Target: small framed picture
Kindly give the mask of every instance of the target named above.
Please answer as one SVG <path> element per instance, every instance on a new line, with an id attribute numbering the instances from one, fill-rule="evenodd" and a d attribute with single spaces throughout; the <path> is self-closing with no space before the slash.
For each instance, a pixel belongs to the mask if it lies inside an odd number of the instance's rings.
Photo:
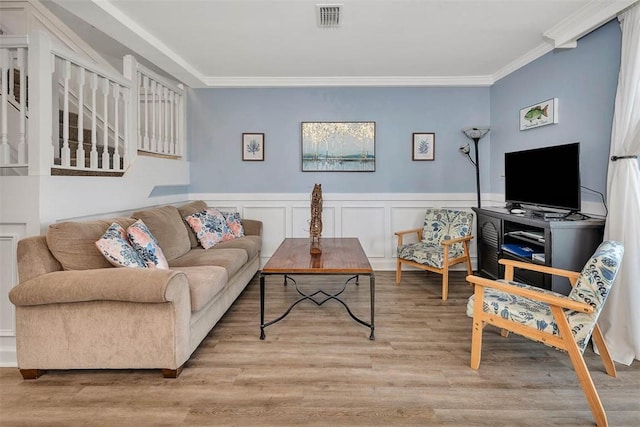
<path id="1" fill-rule="evenodd" d="M 242 133 L 242 161 L 264 161 L 265 139 L 264 133 Z"/>
<path id="2" fill-rule="evenodd" d="M 412 160 L 417 161 L 431 161 L 435 159 L 435 133 L 413 133 L 412 154 Z"/>
<path id="3" fill-rule="evenodd" d="M 531 129 L 542 126 L 558 123 L 558 98 L 552 98 L 524 108 L 520 109 L 519 115 L 520 119 L 519 121 L 520 131 Z"/>

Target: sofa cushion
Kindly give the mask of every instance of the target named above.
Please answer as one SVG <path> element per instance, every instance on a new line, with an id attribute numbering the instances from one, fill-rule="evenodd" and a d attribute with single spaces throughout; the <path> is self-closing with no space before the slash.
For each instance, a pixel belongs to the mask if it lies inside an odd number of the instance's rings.
<path id="1" fill-rule="evenodd" d="M 176 270 L 181 270 L 181 267 L 194 266 L 217 266 L 224 267 L 227 271 L 229 277 L 232 277 L 235 273 L 239 271 L 248 260 L 247 252 L 243 249 L 232 248 L 230 249 L 208 250 L 201 248 L 191 249 L 185 256 L 169 261 L 170 268 Z"/>
<path id="2" fill-rule="evenodd" d="M 190 226 L 186 221 L 185 217 L 204 210 L 207 208 L 207 204 L 203 201 L 194 201 L 187 204 L 180 206 L 178 206 L 178 210 L 185 226 L 188 232 L 189 237 L 191 245 L 191 248 L 195 248 L 199 246 L 199 242 L 196 235 L 193 231 Z"/>
<path id="3" fill-rule="evenodd" d="M 186 227 L 185 227 L 179 212 L 175 206 L 170 205 L 134 212 L 132 216 L 136 219 L 141 219 L 158 242 L 168 262 L 185 254 L 191 249 L 191 245 Z"/>
<path id="4" fill-rule="evenodd" d="M 201 246 L 205 249 L 208 249 L 220 242 L 233 239 L 234 235 L 228 226 L 224 215 L 215 209 L 208 208 L 203 211 L 190 215 L 185 218 L 187 222 L 195 233 Z"/>
<path id="5" fill-rule="evenodd" d="M 164 269 L 168 269 L 168 263 L 157 241 L 148 229 L 142 220 L 138 220 L 127 229 L 127 235 L 129 242 L 133 248 L 139 255 L 148 267 Z"/>
<path id="6" fill-rule="evenodd" d="M 232 233 L 234 238 L 241 237 L 245 235 L 241 218 L 239 212 L 222 212 L 225 218 L 228 226 Z"/>
<path id="7" fill-rule="evenodd" d="M 194 266 L 190 267 L 182 267 L 176 270 L 184 273 L 188 278 L 191 302 L 191 311 L 195 312 L 201 309 L 214 298 L 219 293 L 224 289 L 228 281 L 228 274 L 225 268 L 217 266 Z"/>
<path id="8" fill-rule="evenodd" d="M 114 221 L 126 229 L 136 221 L 130 218 L 112 218 L 108 219 L 83 222 L 64 222 L 52 224 L 48 227 L 46 239 L 49 250 L 62 266 L 64 270 L 82 270 L 113 267 L 107 260 L 96 246 L 95 244 Z"/>
<path id="9" fill-rule="evenodd" d="M 130 243 L 127 237 L 127 233 L 121 225 L 117 223 L 113 223 L 95 244 L 107 260 L 108 262 L 117 267 L 147 268 L 147 263 L 140 254 Z"/>
<path id="10" fill-rule="evenodd" d="M 252 236 L 245 236 L 241 237 L 231 240 L 219 243 L 211 249 L 214 250 L 235 248 L 238 249 L 244 249 L 247 253 L 248 259 L 250 260 L 254 258 L 258 254 L 261 249 L 262 241 L 261 236 L 250 235 Z"/>

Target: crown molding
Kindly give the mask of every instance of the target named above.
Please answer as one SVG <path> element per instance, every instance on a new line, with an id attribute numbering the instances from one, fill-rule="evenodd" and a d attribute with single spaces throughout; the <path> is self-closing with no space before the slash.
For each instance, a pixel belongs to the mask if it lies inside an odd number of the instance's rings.
<path id="1" fill-rule="evenodd" d="M 627 8 L 638 2 L 638 0 L 613 0 L 609 1 L 593 0 L 579 10 L 567 17 L 551 28 L 543 33 L 543 37 L 555 48 L 565 48 L 576 47 L 578 39 L 597 28 L 616 16 Z"/>
<path id="2" fill-rule="evenodd" d="M 493 76 L 493 81 L 494 83 L 537 59 L 553 50 L 553 47 L 547 43 L 543 43 L 538 46 L 522 56 L 508 64 L 504 67 L 496 72 Z"/>
<path id="3" fill-rule="evenodd" d="M 494 81 L 492 76 L 370 76 L 336 77 L 256 77 L 208 77 L 204 79 L 207 87 L 247 87 L 346 87 L 424 87 L 487 87 L 492 85 Z"/>

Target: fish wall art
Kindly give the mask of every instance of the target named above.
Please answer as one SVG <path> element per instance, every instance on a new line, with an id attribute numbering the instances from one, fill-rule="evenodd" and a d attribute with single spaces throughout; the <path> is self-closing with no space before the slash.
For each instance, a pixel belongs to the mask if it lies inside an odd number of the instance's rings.
<path id="1" fill-rule="evenodd" d="M 558 123 L 558 98 L 554 98 L 540 102 L 524 108 L 520 109 L 520 113 L 519 117 L 520 123 L 520 129 L 521 131 L 551 124 Z"/>

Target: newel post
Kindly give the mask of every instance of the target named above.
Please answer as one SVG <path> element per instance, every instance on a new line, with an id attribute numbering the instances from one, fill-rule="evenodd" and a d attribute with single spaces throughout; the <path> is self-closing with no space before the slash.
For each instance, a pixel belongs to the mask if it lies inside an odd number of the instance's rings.
<path id="1" fill-rule="evenodd" d="M 123 76 L 131 82 L 131 90 L 123 94 L 125 102 L 125 116 L 124 125 L 125 138 L 127 142 L 125 150 L 127 150 L 125 159 L 129 165 L 137 158 L 137 151 L 139 143 L 139 139 L 141 134 L 140 129 L 140 107 L 139 92 L 140 84 L 137 69 L 138 68 L 136 59 L 131 55 L 127 55 L 123 57 Z"/>
<path id="2" fill-rule="evenodd" d="M 54 68 L 51 50 L 51 39 L 46 33 L 39 31 L 32 31 L 28 36 L 28 67 L 29 73 L 28 96 L 29 102 L 28 139 L 28 175 L 50 175 L 53 158 L 52 132 L 53 126 L 52 118 L 54 109 L 52 96 L 53 90 L 52 76 Z"/>

